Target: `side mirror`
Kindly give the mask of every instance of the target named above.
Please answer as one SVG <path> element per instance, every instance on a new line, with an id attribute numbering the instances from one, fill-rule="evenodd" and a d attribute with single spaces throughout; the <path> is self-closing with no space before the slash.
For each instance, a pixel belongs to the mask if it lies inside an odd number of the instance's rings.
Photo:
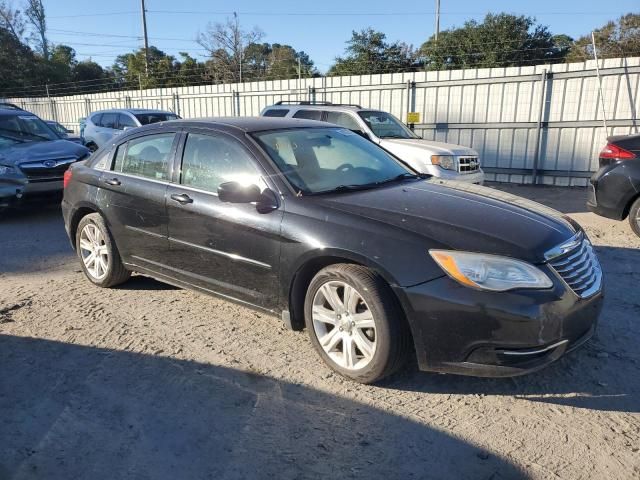
<path id="1" fill-rule="evenodd" d="M 220 201 L 231 203 L 255 203 L 258 213 L 267 213 L 278 208 L 278 202 L 276 196 L 272 191 L 268 189 L 263 193 L 257 185 L 242 185 L 237 182 L 225 182 L 218 187 L 218 196 Z"/>
<path id="2" fill-rule="evenodd" d="M 221 202 L 236 203 L 251 203 L 260 201 L 261 197 L 261 193 L 260 188 L 256 185 L 250 185 L 246 186 L 236 182 L 227 182 L 221 184 L 218 188 L 218 196 Z"/>

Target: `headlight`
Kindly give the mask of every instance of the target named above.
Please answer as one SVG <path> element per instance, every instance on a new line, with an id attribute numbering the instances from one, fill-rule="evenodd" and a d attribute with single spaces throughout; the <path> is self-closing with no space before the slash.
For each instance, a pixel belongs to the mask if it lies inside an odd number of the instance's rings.
<path id="1" fill-rule="evenodd" d="M 451 170 L 457 170 L 454 156 L 448 155 L 431 155 L 431 162 L 433 165 L 437 165 L 444 169 Z"/>
<path id="2" fill-rule="evenodd" d="M 12 174 L 16 172 L 16 170 L 12 167 L 8 166 L 4 166 L 0 165 L 0 175 Z"/>
<path id="3" fill-rule="evenodd" d="M 545 273 L 533 265 L 519 260 L 494 255 L 446 250 L 429 250 L 429 254 L 448 275 L 461 284 L 476 289 L 495 291 L 503 291 L 520 288 L 540 289 L 552 287 L 552 283 Z"/>

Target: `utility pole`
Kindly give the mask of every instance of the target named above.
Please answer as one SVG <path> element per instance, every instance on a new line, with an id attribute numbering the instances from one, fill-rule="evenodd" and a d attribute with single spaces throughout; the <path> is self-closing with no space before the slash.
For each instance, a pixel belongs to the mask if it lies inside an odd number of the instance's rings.
<path id="1" fill-rule="evenodd" d="M 435 0 L 436 5 L 435 14 L 435 41 L 437 42 L 439 34 L 440 26 L 440 0 Z"/>
<path id="2" fill-rule="evenodd" d="M 602 84 L 599 68 L 599 64 L 596 47 L 595 38 L 593 31 L 591 33 L 593 52 L 595 61 L 596 69 L 596 73 L 598 81 L 599 89 L 599 94 L 601 107 L 603 118 L 603 123 L 606 136 L 608 133 L 606 115 L 603 93 Z"/>
<path id="3" fill-rule="evenodd" d="M 145 72 L 148 77 L 149 65 L 148 39 L 147 30 L 146 15 L 145 0 L 141 0 L 142 23 L 143 29 L 144 42 L 145 58 Z"/>
<path id="4" fill-rule="evenodd" d="M 243 56 L 242 39 L 240 29 L 239 20 L 237 12 L 233 12 L 234 17 L 235 21 L 235 32 L 234 32 L 236 44 L 238 48 L 239 64 L 239 83 L 242 83 L 242 70 Z"/>

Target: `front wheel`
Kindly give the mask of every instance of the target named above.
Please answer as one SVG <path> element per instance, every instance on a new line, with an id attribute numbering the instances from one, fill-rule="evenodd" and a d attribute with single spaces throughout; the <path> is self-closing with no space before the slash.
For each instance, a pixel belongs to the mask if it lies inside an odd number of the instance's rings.
<path id="1" fill-rule="evenodd" d="M 131 273 L 124 268 L 114 241 L 101 215 L 97 213 L 93 213 L 82 218 L 78 226 L 76 236 L 76 248 L 84 272 L 88 279 L 98 286 L 108 288 L 122 283 L 130 278 Z"/>
<path id="2" fill-rule="evenodd" d="M 349 264 L 336 264 L 324 268 L 311 281 L 305 298 L 305 321 L 313 344 L 321 357 L 331 368 L 347 378 L 363 383 L 373 383 L 395 372 L 403 365 L 410 350 L 410 336 L 405 320 L 389 287 L 380 276 L 371 270 L 362 266 Z"/>
<path id="3" fill-rule="evenodd" d="M 640 238 L 640 197 L 635 200 L 630 209 L 629 214 L 629 219 L 630 225 L 634 233 Z"/>

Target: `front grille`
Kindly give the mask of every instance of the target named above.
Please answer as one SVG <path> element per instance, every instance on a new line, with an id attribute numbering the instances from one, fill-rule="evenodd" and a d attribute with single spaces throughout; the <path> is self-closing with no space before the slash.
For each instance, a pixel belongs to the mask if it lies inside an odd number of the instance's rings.
<path id="1" fill-rule="evenodd" d="M 587 298 L 600 291 L 602 282 L 602 272 L 601 267 L 591 244 L 588 239 L 584 238 L 579 244 L 569 251 L 559 256 L 552 259 L 549 264 L 575 293 L 582 298 Z"/>
<path id="2" fill-rule="evenodd" d="M 69 166 L 77 160 L 76 158 L 60 158 L 48 160 L 20 163 L 19 167 L 29 180 L 51 180 L 62 179 L 65 171 L 69 168 Z"/>
<path id="3" fill-rule="evenodd" d="M 458 171 L 463 174 L 468 173 L 474 173 L 480 170 L 480 163 L 477 156 L 458 156 Z"/>

